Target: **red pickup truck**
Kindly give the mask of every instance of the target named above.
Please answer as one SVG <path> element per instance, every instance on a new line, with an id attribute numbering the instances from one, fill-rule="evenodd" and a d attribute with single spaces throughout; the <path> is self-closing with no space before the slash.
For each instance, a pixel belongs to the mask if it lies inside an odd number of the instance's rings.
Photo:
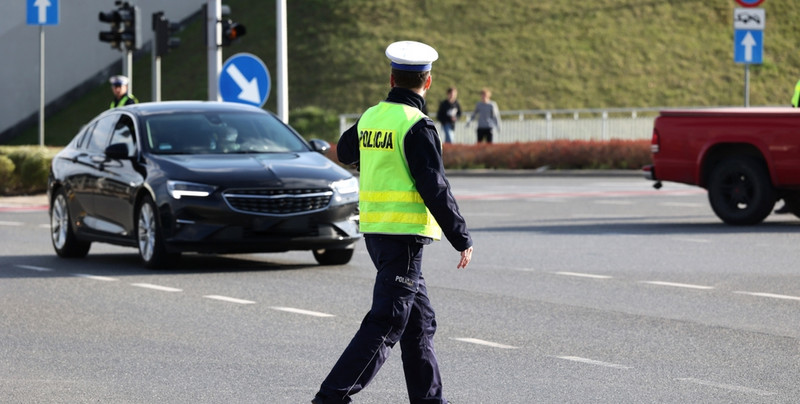
<path id="1" fill-rule="evenodd" d="M 643 168 L 647 178 L 656 181 L 655 188 L 661 188 L 661 181 L 670 181 L 699 186 L 707 190 L 710 204 L 716 215 L 725 223 L 736 225 L 748 225 L 760 223 L 771 213 L 777 200 L 784 199 L 786 210 L 800 217 L 800 109 L 777 107 L 731 108 L 684 109 L 665 110 L 655 119 L 651 145 L 653 164 Z"/>

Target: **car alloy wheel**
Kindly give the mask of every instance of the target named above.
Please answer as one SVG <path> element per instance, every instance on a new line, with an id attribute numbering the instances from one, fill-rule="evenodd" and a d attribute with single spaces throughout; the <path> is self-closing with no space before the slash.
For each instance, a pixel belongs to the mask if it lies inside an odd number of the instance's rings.
<path id="1" fill-rule="evenodd" d="M 155 204 L 149 196 L 140 201 L 136 219 L 137 227 L 136 231 L 137 237 L 137 243 L 140 257 L 146 268 L 158 268 L 163 267 L 175 261 L 180 257 L 180 253 L 171 253 L 167 251 L 162 238 L 160 225 L 156 212 Z"/>
<path id="2" fill-rule="evenodd" d="M 87 255 L 91 245 L 89 242 L 78 240 L 70 227 L 70 219 L 67 201 L 63 191 L 59 190 L 51 205 L 50 214 L 51 220 L 51 241 L 56 252 L 60 257 L 69 258 L 81 258 Z"/>
<path id="3" fill-rule="evenodd" d="M 147 202 L 143 202 L 140 208 L 138 221 L 137 232 L 138 245 L 141 258 L 146 262 L 150 262 L 152 260 L 154 253 L 156 238 L 156 225 L 154 212 L 151 204 Z"/>

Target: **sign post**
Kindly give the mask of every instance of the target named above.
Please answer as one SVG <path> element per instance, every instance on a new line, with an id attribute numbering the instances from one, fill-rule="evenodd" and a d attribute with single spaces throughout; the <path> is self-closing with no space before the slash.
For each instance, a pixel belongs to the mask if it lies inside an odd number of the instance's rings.
<path id="1" fill-rule="evenodd" d="M 763 58 L 764 37 L 765 17 L 765 10 L 761 8 L 753 8 L 761 3 L 765 0 L 735 0 L 744 7 L 734 9 L 733 27 L 734 29 L 734 62 L 745 65 L 745 77 L 744 106 L 749 108 L 749 68 L 750 64 L 763 64 Z"/>
<path id="2" fill-rule="evenodd" d="M 44 146 L 44 124 L 45 94 L 44 90 L 45 86 L 45 34 L 43 28 L 44 25 L 58 25 L 60 12 L 59 0 L 26 0 L 26 6 L 27 12 L 26 19 L 27 25 L 39 25 L 39 45 L 40 49 L 39 76 L 39 88 L 40 92 L 39 113 L 39 142 L 40 146 Z"/>

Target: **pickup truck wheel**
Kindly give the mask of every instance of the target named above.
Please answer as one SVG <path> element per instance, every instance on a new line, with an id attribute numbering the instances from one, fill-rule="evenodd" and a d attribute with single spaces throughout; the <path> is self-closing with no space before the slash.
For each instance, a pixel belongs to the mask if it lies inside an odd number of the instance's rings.
<path id="1" fill-rule="evenodd" d="M 795 192 L 785 195 L 783 198 L 785 205 L 789 212 L 798 217 L 800 217 L 800 192 Z"/>
<path id="2" fill-rule="evenodd" d="M 717 216 L 725 223 L 735 225 L 749 225 L 761 223 L 770 213 L 775 204 L 776 198 L 775 190 L 772 186 L 769 175 L 763 164 L 752 158 L 735 157 L 720 162 L 713 170 L 710 177 L 708 189 L 708 197 L 712 208 Z"/>

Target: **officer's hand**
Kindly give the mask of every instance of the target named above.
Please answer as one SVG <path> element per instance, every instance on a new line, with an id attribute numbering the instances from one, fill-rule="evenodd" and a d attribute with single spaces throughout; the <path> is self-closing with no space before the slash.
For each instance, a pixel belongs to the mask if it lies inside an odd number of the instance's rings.
<path id="1" fill-rule="evenodd" d="M 469 247 L 469 248 L 463 251 L 461 251 L 461 256 L 457 269 L 466 268 L 469 263 L 471 260 L 472 253 L 473 251 L 473 247 Z"/>

